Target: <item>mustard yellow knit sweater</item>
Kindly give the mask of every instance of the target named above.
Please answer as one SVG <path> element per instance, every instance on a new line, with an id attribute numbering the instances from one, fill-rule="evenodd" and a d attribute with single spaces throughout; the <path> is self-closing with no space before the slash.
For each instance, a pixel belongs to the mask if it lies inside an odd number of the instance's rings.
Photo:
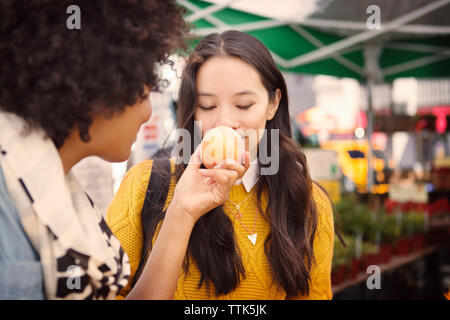
<path id="1" fill-rule="evenodd" d="M 253 233 L 253 225 L 257 234 L 256 246 L 252 244 L 247 237 L 248 233 L 235 217 L 233 213 L 228 206 L 224 206 L 225 212 L 232 221 L 242 261 L 246 272 L 245 277 L 234 291 L 226 295 L 217 297 L 213 293 L 213 289 L 207 290 L 205 285 L 198 290 L 200 273 L 192 258 L 190 259 L 189 274 L 185 275 L 183 268 L 181 269 L 178 283 L 174 299 L 234 299 L 243 300 L 250 299 L 254 300 L 261 299 L 271 300 L 286 299 L 286 294 L 283 289 L 274 284 L 269 263 L 264 251 L 264 242 L 269 232 L 269 225 L 258 212 L 255 192 L 242 206 L 241 210 L 242 214 L 241 220 L 245 227 Z M 147 160 L 138 164 L 129 170 L 108 209 L 106 218 L 107 222 L 115 236 L 119 239 L 124 250 L 128 254 L 131 267 L 131 280 L 134 276 L 140 260 L 143 238 L 141 218 L 141 212 L 153 162 L 152 160 Z M 298 296 L 297 299 L 332 299 L 331 282 L 331 267 L 334 239 L 333 215 L 329 200 L 320 188 L 314 185 L 313 194 L 318 211 L 318 224 L 313 247 L 316 261 L 313 265 L 310 274 L 311 279 L 309 296 Z M 229 198 L 237 204 L 246 198 L 248 194 L 242 184 L 234 186 L 231 190 Z M 171 180 L 165 208 L 170 204 L 175 186 L 175 179 Z M 125 297 L 132 287 L 129 285 L 122 290 L 118 299 Z M 262 208 L 267 208 L 267 193 L 263 193 L 262 200 Z M 256 225 L 254 219 L 257 213 Z M 174 170 L 174 162 L 171 169 Z"/>

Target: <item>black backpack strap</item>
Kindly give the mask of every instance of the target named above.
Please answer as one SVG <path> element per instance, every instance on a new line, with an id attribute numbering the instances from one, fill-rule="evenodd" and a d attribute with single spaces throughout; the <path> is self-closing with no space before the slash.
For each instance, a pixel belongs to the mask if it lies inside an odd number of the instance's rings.
<path id="1" fill-rule="evenodd" d="M 143 206 L 142 213 L 147 213 L 151 210 L 157 209 L 161 211 L 164 207 L 169 189 L 171 169 L 170 159 L 164 158 L 153 159 L 153 164 L 147 188 Z M 144 215 L 142 215 L 142 219 L 144 219 Z"/>
<path id="2" fill-rule="evenodd" d="M 153 160 L 152 168 L 145 196 L 144 202 L 141 213 L 142 230 L 143 238 L 143 244 L 141 254 L 141 258 L 135 275 L 130 284 L 134 286 L 137 280 L 140 276 L 148 258 L 148 255 L 152 240 L 152 236 L 156 228 L 157 223 L 163 219 L 165 212 L 163 212 L 169 189 L 171 173 L 171 166 L 170 159 L 166 158 L 159 158 Z"/>

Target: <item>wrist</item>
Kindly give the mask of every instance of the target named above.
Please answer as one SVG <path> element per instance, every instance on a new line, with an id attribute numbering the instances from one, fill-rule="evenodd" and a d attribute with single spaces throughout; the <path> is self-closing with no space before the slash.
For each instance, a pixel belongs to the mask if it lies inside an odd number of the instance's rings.
<path id="1" fill-rule="evenodd" d="M 177 201 L 176 200 L 172 200 L 166 212 L 166 218 L 171 218 L 173 217 L 177 222 L 189 227 L 193 228 L 197 220 L 194 216 L 184 209 L 182 205 Z"/>

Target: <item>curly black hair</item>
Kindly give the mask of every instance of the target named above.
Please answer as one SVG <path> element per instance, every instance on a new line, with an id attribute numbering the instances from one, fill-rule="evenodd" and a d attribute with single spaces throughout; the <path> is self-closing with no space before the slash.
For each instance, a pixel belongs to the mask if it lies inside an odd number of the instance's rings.
<path id="1" fill-rule="evenodd" d="M 73 128 L 79 128 L 81 140 L 86 142 L 90 140 L 88 132 L 94 115 L 106 111 L 109 115 L 119 112 L 145 98 L 146 89 L 159 90 L 160 83 L 155 66 L 167 62 L 169 55 L 177 49 L 186 49 L 185 36 L 189 27 L 182 17 L 185 11 L 171 0 L 0 0 L 0 109 L 20 116 L 32 127 L 43 128 L 59 149 Z M 71 15 L 65 12 L 70 5 L 78 5 L 81 13 L 81 29 L 69 30 L 65 23 Z"/>

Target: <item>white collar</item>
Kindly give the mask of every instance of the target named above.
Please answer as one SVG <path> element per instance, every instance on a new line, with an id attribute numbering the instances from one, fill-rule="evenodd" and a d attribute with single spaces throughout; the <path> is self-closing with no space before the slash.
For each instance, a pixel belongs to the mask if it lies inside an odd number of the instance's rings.
<path id="1" fill-rule="evenodd" d="M 250 166 L 242 178 L 236 181 L 235 184 L 236 185 L 243 183 L 245 188 L 247 192 L 250 192 L 251 190 L 256 184 L 259 178 L 259 174 L 258 165 L 256 161 L 255 161 L 250 164 Z"/>

